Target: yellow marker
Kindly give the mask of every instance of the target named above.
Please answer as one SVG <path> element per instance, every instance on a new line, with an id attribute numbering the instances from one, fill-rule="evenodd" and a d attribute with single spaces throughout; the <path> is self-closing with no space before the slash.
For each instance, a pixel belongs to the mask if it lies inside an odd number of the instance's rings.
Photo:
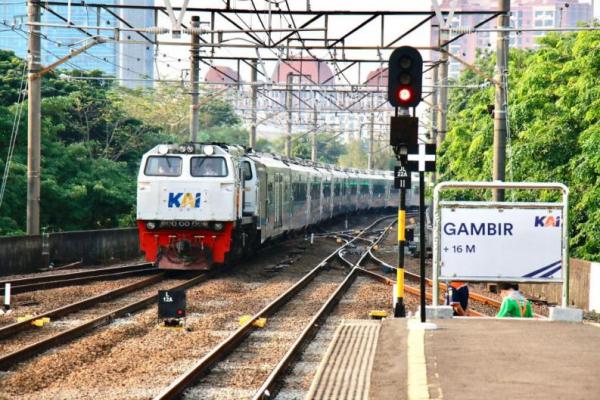
<path id="1" fill-rule="evenodd" d="M 382 310 L 372 310 L 369 312 L 369 316 L 374 319 L 378 319 L 385 318 L 389 315 L 388 314 L 386 311 Z"/>
<path id="2" fill-rule="evenodd" d="M 265 318 L 259 318 L 251 324 L 255 327 L 262 328 L 266 325 L 267 319 Z M 244 325 L 248 323 L 251 319 L 252 320 L 253 316 L 249 315 L 245 315 L 241 317 L 240 316 L 239 323 L 240 325 Z"/>
<path id="3" fill-rule="evenodd" d="M 404 296 L 404 268 L 400 266 L 396 271 L 397 273 L 396 293 L 396 297 L 399 298 L 403 298 Z"/>
<path id="4" fill-rule="evenodd" d="M 427 365 L 425 357 L 424 338 L 424 329 L 420 328 L 416 320 L 408 320 L 408 326 L 407 349 L 407 378 L 408 400 L 430 400 L 427 379 Z"/>
<path id="5" fill-rule="evenodd" d="M 405 220 L 406 215 L 406 211 L 404 210 L 399 210 L 398 215 L 398 241 L 401 242 L 405 241 L 405 237 L 406 219 Z"/>

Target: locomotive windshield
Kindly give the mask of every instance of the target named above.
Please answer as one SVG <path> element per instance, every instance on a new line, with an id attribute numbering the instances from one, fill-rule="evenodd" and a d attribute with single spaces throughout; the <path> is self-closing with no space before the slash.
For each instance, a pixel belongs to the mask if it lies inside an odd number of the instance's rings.
<path id="1" fill-rule="evenodd" d="M 147 160 L 144 172 L 145 175 L 150 176 L 180 176 L 182 168 L 182 160 L 180 157 L 172 156 L 150 156 Z"/>
<path id="2" fill-rule="evenodd" d="M 193 157 L 191 160 L 191 175 L 194 177 L 226 177 L 228 174 L 227 166 L 224 158 L 220 157 Z"/>

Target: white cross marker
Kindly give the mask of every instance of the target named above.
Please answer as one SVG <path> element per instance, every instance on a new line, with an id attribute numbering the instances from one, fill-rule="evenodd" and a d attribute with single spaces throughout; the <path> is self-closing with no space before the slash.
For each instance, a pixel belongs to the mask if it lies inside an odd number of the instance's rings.
<path id="1" fill-rule="evenodd" d="M 418 154 L 408 154 L 408 161 L 418 161 L 418 169 L 421 173 L 425 171 L 425 163 L 428 161 L 432 162 L 435 161 L 435 155 L 430 154 L 426 154 L 426 144 L 419 144 L 419 149 Z"/>

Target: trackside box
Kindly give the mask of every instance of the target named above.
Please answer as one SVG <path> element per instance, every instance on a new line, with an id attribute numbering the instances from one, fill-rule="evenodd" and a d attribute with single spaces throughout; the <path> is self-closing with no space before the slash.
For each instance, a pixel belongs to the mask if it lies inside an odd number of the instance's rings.
<path id="1" fill-rule="evenodd" d="M 186 316 L 186 294 L 185 290 L 159 290 L 158 313 L 159 318 L 164 319 L 182 318 Z"/>

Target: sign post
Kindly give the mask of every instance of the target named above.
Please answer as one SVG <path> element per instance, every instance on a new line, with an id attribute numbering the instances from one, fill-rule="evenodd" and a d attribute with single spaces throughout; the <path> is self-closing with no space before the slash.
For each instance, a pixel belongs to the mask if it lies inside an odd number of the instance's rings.
<path id="1" fill-rule="evenodd" d="M 407 165 L 410 171 L 419 171 L 419 222 L 420 230 L 419 234 L 420 248 L 420 304 L 420 317 L 423 324 L 426 320 L 426 303 L 425 272 L 425 254 L 426 250 L 425 241 L 425 232 L 426 228 L 425 223 L 425 183 L 424 176 L 425 172 L 435 172 L 435 152 L 436 148 L 435 144 L 420 144 L 409 149 L 409 153 L 407 157 L 408 163 Z"/>
<path id="2" fill-rule="evenodd" d="M 434 188 L 433 297 L 436 306 L 440 280 L 474 281 L 483 282 L 563 283 L 562 307 L 568 307 L 568 276 L 569 272 L 568 257 L 568 188 L 561 183 L 497 182 L 441 182 Z M 561 191 L 562 202 L 546 203 L 534 202 L 440 201 L 440 194 L 445 189 L 505 189 L 550 190 Z"/>

